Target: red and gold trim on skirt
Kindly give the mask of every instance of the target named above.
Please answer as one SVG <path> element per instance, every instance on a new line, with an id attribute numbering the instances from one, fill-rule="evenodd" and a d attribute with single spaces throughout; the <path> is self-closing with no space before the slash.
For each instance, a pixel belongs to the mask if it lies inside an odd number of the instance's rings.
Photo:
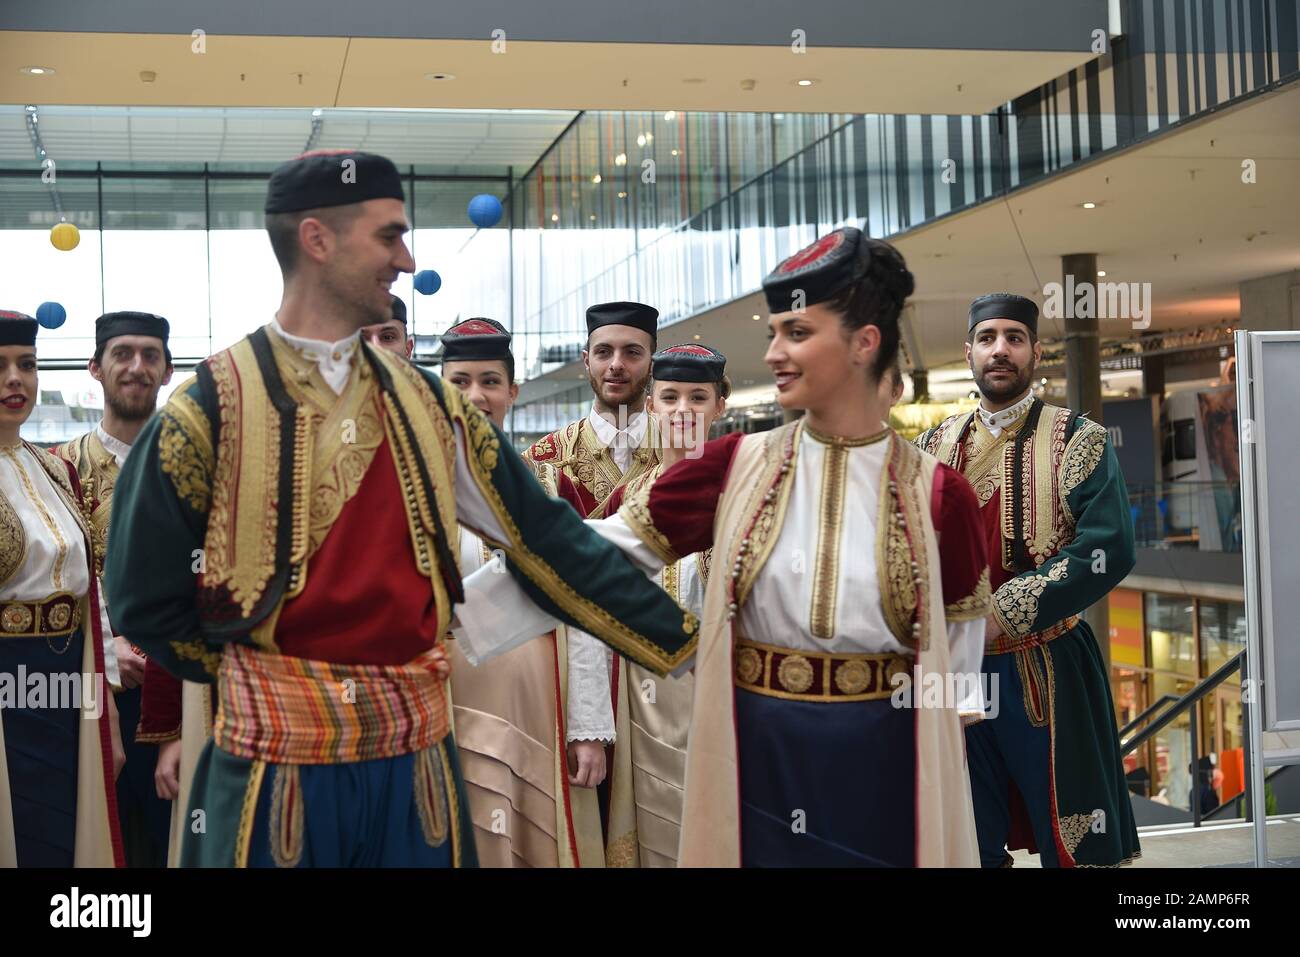
<path id="1" fill-rule="evenodd" d="M 279 764 L 336 764 L 392 757 L 423 750 L 445 738 L 449 729 L 446 685 L 435 665 L 445 657 L 441 648 L 433 649 L 403 666 L 347 665 L 273 654 L 242 645 L 229 645 L 224 652 L 217 683 L 218 707 L 213 726 L 214 744 L 239 757 Z"/>
<path id="2" fill-rule="evenodd" d="M 913 664 L 911 656 L 892 653 L 870 654 L 829 654 L 778 647 L 737 638 L 734 658 L 736 687 L 759 694 L 791 700 L 819 702 L 855 702 L 888 699 L 895 690 L 893 675 L 910 674 Z"/>
<path id="3" fill-rule="evenodd" d="M 1082 620 L 1080 615 L 1074 615 L 1048 628 L 1019 637 L 1003 634 L 986 646 L 986 655 L 1013 653 L 1042 645 L 1064 634 L 1072 629 Z"/>

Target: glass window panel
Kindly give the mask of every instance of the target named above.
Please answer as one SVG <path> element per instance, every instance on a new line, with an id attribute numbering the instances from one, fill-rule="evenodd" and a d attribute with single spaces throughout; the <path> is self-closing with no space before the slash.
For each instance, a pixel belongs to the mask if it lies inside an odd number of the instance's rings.
<path id="1" fill-rule="evenodd" d="M 1145 597 L 1145 623 L 1150 650 L 1150 662 L 1156 672 L 1170 672 L 1195 677 L 1198 673 L 1193 625 L 1193 599 L 1149 593 Z"/>

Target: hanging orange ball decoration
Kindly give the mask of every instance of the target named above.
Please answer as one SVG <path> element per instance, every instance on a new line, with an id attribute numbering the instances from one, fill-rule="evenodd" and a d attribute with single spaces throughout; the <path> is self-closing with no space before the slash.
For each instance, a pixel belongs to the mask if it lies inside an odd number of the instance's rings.
<path id="1" fill-rule="evenodd" d="M 79 230 L 73 223 L 61 222 L 51 229 L 50 238 L 51 244 L 57 249 L 64 251 L 70 251 L 78 246 L 80 239 Z"/>

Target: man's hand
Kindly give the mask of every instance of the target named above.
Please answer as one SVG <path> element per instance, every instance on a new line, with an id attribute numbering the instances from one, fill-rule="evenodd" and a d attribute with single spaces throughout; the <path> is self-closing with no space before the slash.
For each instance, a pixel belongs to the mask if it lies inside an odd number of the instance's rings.
<path id="1" fill-rule="evenodd" d="M 177 800 L 179 793 L 179 777 L 182 742 L 178 739 L 160 744 L 155 773 L 155 786 L 158 797 L 163 800 L 170 801 Z"/>
<path id="2" fill-rule="evenodd" d="M 118 662 L 121 685 L 124 689 L 136 688 L 144 681 L 145 659 L 134 651 L 129 642 L 121 636 L 114 636 L 113 641 L 115 654 Z"/>
<path id="3" fill-rule="evenodd" d="M 605 745 L 598 741 L 576 741 L 568 743 L 567 748 L 569 783 L 577 787 L 593 788 L 600 784 L 606 776 L 606 760 Z"/>
<path id="4" fill-rule="evenodd" d="M 995 615 L 991 613 L 986 617 L 985 640 L 985 645 L 986 649 L 998 639 L 1004 636 L 1005 633 Z"/>
<path id="5" fill-rule="evenodd" d="M 126 762 L 126 757 L 119 726 L 119 717 L 114 698 L 111 692 L 106 692 L 108 716 L 110 721 L 112 758 L 113 762 L 114 780 L 119 776 Z"/>

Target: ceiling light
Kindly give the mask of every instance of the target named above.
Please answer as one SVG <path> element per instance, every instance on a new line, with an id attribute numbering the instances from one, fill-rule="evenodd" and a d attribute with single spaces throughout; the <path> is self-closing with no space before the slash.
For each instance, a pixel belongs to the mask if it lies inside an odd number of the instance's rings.
<path id="1" fill-rule="evenodd" d="M 804 87 L 808 87 L 813 85 L 816 81 L 812 79 L 800 79 L 796 81 L 798 86 Z"/>
<path id="2" fill-rule="evenodd" d="M 616 166 L 624 166 L 627 162 L 627 158 L 626 154 L 621 152 L 613 159 Z"/>
<path id="3" fill-rule="evenodd" d="M 551 221 L 554 222 L 558 222 L 559 218 L 558 213 L 553 213 L 551 216 Z"/>
<path id="4" fill-rule="evenodd" d="M 597 218 L 595 214 L 591 214 L 589 217 L 590 221 L 595 222 Z"/>
<path id="5" fill-rule="evenodd" d="M 676 118 L 676 111 L 670 111 L 665 112 L 663 119 L 667 122 L 673 122 Z"/>
<path id="6" fill-rule="evenodd" d="M 759 321 L 761 320 L 761 316 L 759 314 L 755 314 L 751 317 L 753 321 Z"/>
<path id="7" fill-rule="evenodd" d="M 20 72 L 28 75 L 37 76 L 53 75 L 56 71 L 52 68 L 39 66 L 27 66 L 20 68 Z"/>
<path id="8" fill-rule="evenodd" d="M 1103 278 L 1107 275 L 1106 271 L 1102 270 L 1098 270 L 1097 275 L 1099 278 Z"/>
<path id="9" fill-rule="evenodd" d="M 592 184 L 598 184 L 602 182 L 602 175 L 598 173 L 592 176 Z"/>
<path id="10" fill-rule="evenodd" d="M 647 136 L 643 133 L 638 135 L 636 141 L 638 146 L 644 147 L 647 142 Z"/>
<path id="11" fill-rule="evenodd" d="M 621 199 L 625 199 L 628 195 L 626 191 L 619 191 L 616 196 Z"/>
<path id="12" fill-rule="evenodd" d="M 455 74 L 445 73 L 429 73 L 424 75 L 424 79 L 435 82 L 450 81 L 456 79 Z"/>
<path id="13" fill-rule="evenodd" d="M 677 149 L 672 149 L 671 152 L 671 156 L 675 156 L 679 155 L 679 150 Z"/>
<path id="14" fill-rule="evenodd" d="M 1085 202 L 1081 204 L 1083 209 L 1091 209 L 1096 208 L 1097 203 L 1093 202 Z"/>
<path id="15" fill-rule="evenodd" d="M 702 337 L 698 334 L 693 335 L 694 340 L 699 341 Z"/>
<path id="16" fill-rule="evenodd" d="M 313 110 L 311 114 L 313 118 L 318 118 L 323 115 L 323 111 L 319 108 Z"/>

